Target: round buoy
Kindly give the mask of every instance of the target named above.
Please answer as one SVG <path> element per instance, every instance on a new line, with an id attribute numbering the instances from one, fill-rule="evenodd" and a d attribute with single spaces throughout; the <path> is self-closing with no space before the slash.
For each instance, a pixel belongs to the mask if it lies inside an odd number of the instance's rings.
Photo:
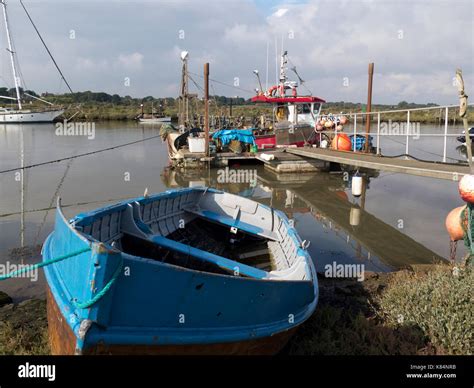
<path id="1" fill-rule="evenodd" d="M 460 181 L 458 187 L 461 198 L 466 202 L 470 203 L 474 203 L 474 175 L 464 175 Z"/>
<path id="2" fill-rule="evenodd" d="M 316 125 L 316 129 L 317 131 L 321 131 L 323 130 L 323 126 L 319 123 L 317 124 Z"/>
<path id="3" fill-rule="evenodd" d="M 352 194 L 354 197 L 358 197 L 362 194 L 363 180 L 362 176 L 361 176 L 356 175 L 352 177 L 352 185 L 351 183 L 352 190 Z"/>
<path id="4" fill-rule="evenodd" d="M 325 127 L 327 128 L 331 128 L 333 126 L 333 122 L 330 120 L 326 120 L 324 124 Z"/>
<path id="5" fill-rule="evenodd" d="M 336 130 L 339 131 L 343 131 L 343 126 L 339 124 L 339 125 L 336 126 Z"/>
<path id="6" fill-rule="evenodd" d="M 339 119 L 340 124 L 344 125 L 347 124 L 348 121 L 347 117 L 343 116 Z"/>
<path id="7" fill-rule="evenodd" d="M 447 215 L 445 225 L 451 240 L 452 241 L 457 241 L 463 239 L 464 235 L 464 231 L 461 222 L 461 214 L 467 206 L 462 206 L 454 209 Z"/>
<path id="8" fill-rule="evenodd" d="M 332 141 L 331 146 L 333 149 L 345 151 L 350 151 L 352 147 L 351 141 L 349 137 L 345 134 L 344 133 L 340 133 L 335 136 Z"/>
<path id="9" fill-rule="evenodd" d="M 350 225 L 353 226 L 359 226 L 360 222 L 361 214 L 361 209 L 357 207 L 351 207 L 350 212 Z"/>

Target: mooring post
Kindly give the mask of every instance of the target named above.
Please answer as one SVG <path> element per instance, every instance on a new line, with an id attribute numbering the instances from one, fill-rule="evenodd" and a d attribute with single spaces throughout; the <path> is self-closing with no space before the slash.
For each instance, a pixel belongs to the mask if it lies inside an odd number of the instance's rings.
<path id="1" fill-rule="evenodd" d="M 207 158 L 209 155 L 209 63 L 205 63 L 204 66 L 204 95 L 205 115 L 204 119 L 205 135 L 205 151 Z"/>
<path id="2" fill-rule="evenodd" d="M 366 112 L 366 135 L 365 148 L 365 152 L 369 152 L 369 145 L 370 129 L 371 119 L 370 112 L 371 114 L 372 92 L 373 75 L 374 69 L 374 63 L 369 63 L 368 70 L 368 92 Z"/>
<path id="3" fill-rule="evenodd" d="M 462 119 L 465 133 L 465 139 L 467 151 L 468 162 L 470 169 L 471 175 L 473 172 L 472 153 L 471 142 L 468 124 L 467 115 L 467 109 L 468 97 L 465 93 L 464 87 L 464 83 L 462 75 L 462 70 L 457 68 L 456 74 L 456 78 L 459 95 L 460 106 L 459 111 L 459 115 Z"/>
<path id="4" fill-rule="evenodd" d="M 447 144 L 448 126 L 448 107 L 446 107 L 445 110 L 445 120 L 444 137 L 444 141 L 443 158 L 443 162 L 446 163 L 447 155 Z"/>

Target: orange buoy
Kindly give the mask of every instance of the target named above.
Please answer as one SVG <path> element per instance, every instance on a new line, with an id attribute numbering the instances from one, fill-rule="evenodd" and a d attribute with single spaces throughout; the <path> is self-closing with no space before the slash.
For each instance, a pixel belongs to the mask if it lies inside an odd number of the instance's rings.
<path id="1" fill-rule="evenodd" d="M 316 130 L 318 131 L 322 131 L 323 130 L 323 126 L 321 124 L 317 124 L 316 126 Z"/>
<path id="2" fill-rule="evenodd" d="M 345 151 L 350 151 L 352 147 L 351 141 L 349 137 L 345 134 L 343 133 L 339 133 L 334 137 L 330 146 L 334 149 Z"/>
<path id="3" fill-rule="evenodd" d="M 457 241 L 463 239 L 464 235 L 464 231 L 461 222 L 461 214 L 466 208 L 466 206 L 462 206 L 454 209 L 447 215 L 445 223 L 448 233 L 450 237 L 451 241 Z M 467 227 L 467 225 L 464 226 Z"/>
<path id="4" fill-rule="evenodd" d="M 474 203 L 474 175 L 464 175 L 460 181 L 458 187 L 461 198 L 466 202 L 470 203 Z"/>

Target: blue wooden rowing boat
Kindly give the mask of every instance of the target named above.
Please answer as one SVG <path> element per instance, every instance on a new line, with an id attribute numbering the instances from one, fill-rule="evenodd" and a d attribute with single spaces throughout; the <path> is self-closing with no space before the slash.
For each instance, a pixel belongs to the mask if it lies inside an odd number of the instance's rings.
<path id="1" fill-rule="evenodd" d="M 52 353 L 57 354 L 274 354 L 282 348 L 299 325 L 312 315 L 316 307 L 318 295 L 316 271 L 305 245 L 283 213 L 246 198 L 209 188 L 186 188 L 129 200 L 78 215 L 69 221 L 65 218 L 58 200 L 54 231 L 48 237 L 43 246 L 43 261 L 48 262 L 59 257 L 68 257 L 45 267 L 48 290 L 48 318 Z"/>

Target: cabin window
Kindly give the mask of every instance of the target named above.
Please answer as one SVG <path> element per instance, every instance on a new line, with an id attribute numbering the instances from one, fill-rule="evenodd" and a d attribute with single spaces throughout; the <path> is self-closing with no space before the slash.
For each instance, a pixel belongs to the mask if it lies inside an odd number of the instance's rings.
<path id="1" fill-rule="evenodd" d="M 313 110 L 314 113 L 319 113 L 319 112 L 321 105 L 320 103 L 314 103 Z"/>
<path id="2" fill-rule="evenodd" d="M 300 114 L 307 114 L 311 113 L 311 108 L 310 104 L 298 104 L 297 107 L 297 113 Z"/>

